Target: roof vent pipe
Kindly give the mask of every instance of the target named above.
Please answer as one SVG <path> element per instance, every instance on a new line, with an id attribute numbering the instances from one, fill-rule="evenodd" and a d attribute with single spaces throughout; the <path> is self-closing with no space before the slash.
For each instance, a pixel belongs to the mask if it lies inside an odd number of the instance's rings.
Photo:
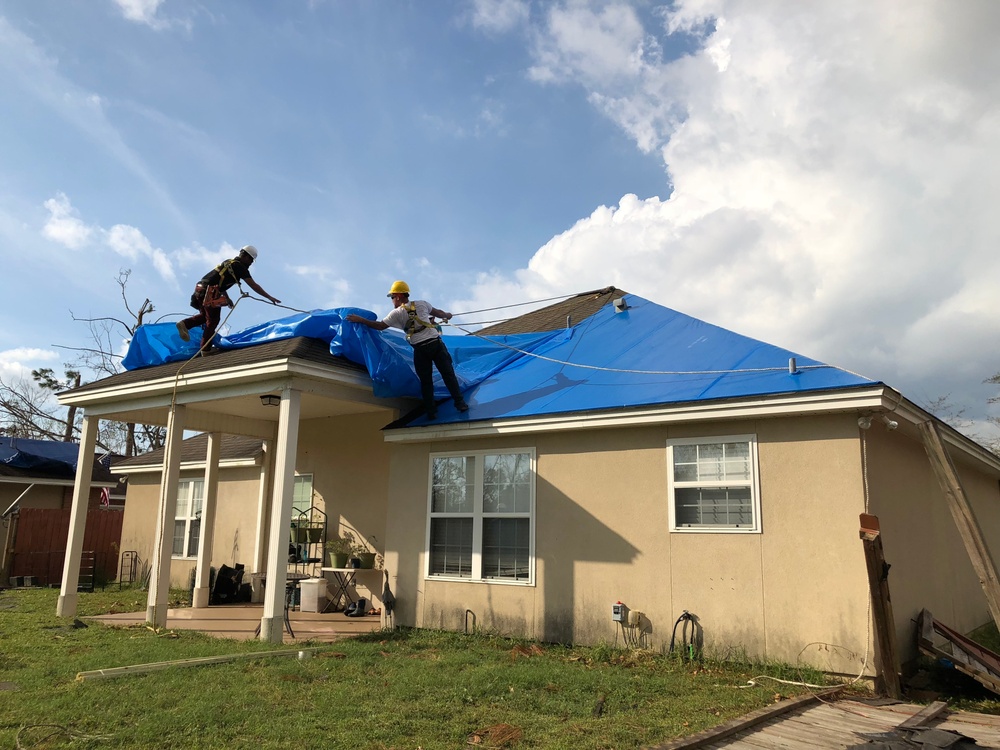
<path id="1" fill-rule="evenodd" d="M 566 320 L 566 327 L 567 329 L 572 327 L 572 317 L 571 315 L 567 315 Z"/>
<path id="2" fill-rule="evenodd" d="M 788 370 L 789 374 L 797 374 L 797 367 L 796 358 L 793 357 L 788 359 Z"/>

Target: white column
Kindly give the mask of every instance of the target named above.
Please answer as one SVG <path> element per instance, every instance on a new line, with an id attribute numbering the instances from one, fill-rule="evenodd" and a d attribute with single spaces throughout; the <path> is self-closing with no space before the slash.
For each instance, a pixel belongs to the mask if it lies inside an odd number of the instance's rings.
<path id="1" fill-rule="evenodd" d="M 176 512 L 179 478 L 181 443 L 183 438 L 185 405 L 172 405 L 168 417 L 156 531 L 152 553 L 150 583 L 147 605 L 147 623 L 156 627 L 166 627 L 174 523 Z"/>
<path id="2" fill-rule="evenodd" d="M 210 590 L 210 569 L 213 551 L 218 485 L 221 438 L 220 433 L 208 433 L 204 482 L 205 494 L 203 500 L 200 522 L 200 531 L 195 584 L 192 605 L 195 609 L 209 606 Z"/>
<path id="3" fill-rule="evenodd" d="M 77 607 L 80 564 L 93 471 L 96 441 L 99 424 L 98 418 L 85 415 L 83 419 L 72 501 L 69 532 L 67 541 L 60 594 L 58 598 L 56 614 L 61 617 L 71 617 L 75 615 Z"/>
<path id="4" fill-rule="evenodd" d="M 270 502 L 273 492 L 273 486 L 275 451 L 275 440 L 265 440 L 263 444 L 263 457 L 260 475 L 259 493 L 257 508 L 257 523 L 255 532 L 254 545 L 253 565 L 252 572 L 256 573 L 261 572 L 264 568 L 267 555 L 267 532 L 270 516 Z M 279 550 L 279 554 L 284 554 L 284 550 Z"/>
<path id="5" fill-rule="evenodd" d="M 285 388 L 281 399 L 276 449 L 274 480 L 274 490 L 271 507 L 271 528 L 268 547 L 269 551 L 263 615 L 261 622 L 260 640 L 280 643 L 283 639 L 283 623 L 287 574 L 287 551 L 289 539 L 290 519 L 293 502 L 294 479 L 300 411 L 300 391 Z"/>

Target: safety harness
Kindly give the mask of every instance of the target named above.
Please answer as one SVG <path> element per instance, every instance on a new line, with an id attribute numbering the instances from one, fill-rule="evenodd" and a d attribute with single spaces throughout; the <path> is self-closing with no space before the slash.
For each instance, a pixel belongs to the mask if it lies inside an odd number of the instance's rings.
<path id="1" fill-rule="evenodd" d="M 440 331 L 440 327 L 431 322 L 425 321 L 418 316 L 414 302 L 403 304 L 408 316 L 407 320 L 404 324 L 403 330 L 408 340 L 413 335 L 428 328 L 433 328 Z"/>
<path id="2" fill-rule="evenodd" d="M 232 304 L 226 292 L 226 288 L 231 287 L 234 283 L 242 289 L 238 275 L 233 269 L 233 265 L 236 259 L 230 259 L 222 262 L 206 275 L 197 283 L 190 302 L 191 306 L 195 309 L 200 309 L 205 306 L 212 307 L 228 306 Z M 231 283 L 225 285 L 227 273 L 232 279 Z"/>

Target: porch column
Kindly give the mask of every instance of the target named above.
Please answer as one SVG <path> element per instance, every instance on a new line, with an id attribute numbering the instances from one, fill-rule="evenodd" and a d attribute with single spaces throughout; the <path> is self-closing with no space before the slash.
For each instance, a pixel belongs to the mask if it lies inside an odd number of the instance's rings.
<path id="1" fill-rule="evenodd" d="M 147 602 L 147 623 L 156 627 L 166 627 L 173 535 L 178 490 L 181 446 L 184 428 L 185 405 L 175 405 L 171 407 L 168 416 L 156 531 L 152 553 L 149 592 Z"/>
<path id="2" fill-rule="evenodd" d="M 219 433 L 208 433 L 204 482 L 205 492 L 200 520 L 200 529 L 195 586 L 193 595 L 192 608 L 208 607 L 210 596 L 210 569 L 213 551 L 218 485 L 221 437 Z"/>
<path id="3" fill-rule="evenodd" d="M 264 570 L 268 550 L 267 545 L 267 530 L 270 519 L 270 501 L 273 491 L 274 468 L 275 458 L 275 440 L 265 440 L 263 444 L 263 458 L 260 475 L 259 493 L 257 507 L 257 521 L 254 541 L 253 572 L 260 572 Z"/>
<path id="4" fill-rule="evenodd" d="M 75 617 L 77 607 L 80 564 L 93 471 L 96 441 L 99 424 L 99 419 L 85 415 L 83 419 L 72 501 L 69 531 L 66 548 L 60 593 L 57 602 L 56 615 L 62 617 Z"/>
<path id="5" fill-rule="evenodd" d="M 263 616 L 261 621 L 260 640 L 280 643 L 283 639 L 283 624 L 287 576 L 287 556 L 291 511 L 293 503 L 294 479 L 300 411 L 300 390 L 285 389 L 282 394 L 276 443 L 274 490 L 271 506 L 270 534 Z"/>

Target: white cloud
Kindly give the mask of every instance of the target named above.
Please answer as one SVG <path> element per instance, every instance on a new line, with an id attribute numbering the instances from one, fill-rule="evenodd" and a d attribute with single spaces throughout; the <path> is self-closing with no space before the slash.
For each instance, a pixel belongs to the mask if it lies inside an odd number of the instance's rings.
<path id="1" fill-rule="evenodd" d="M 153 247 L 151 243 L 139 229 L 127 225 L 120 224 L 112 226 L 105 234 L 106 244 L 117 253 L 130 260 L 134 261 L 140 257 L 147 257 L 163 279 L 176 283 L 176 277 L 170 261 L 165 253 L 161 249 Z"/>
<path id="2" fill-rule="evenodd" d="M 528 21 L 530 13 L 529 5 L 527 0 L 473 0 L 471 7 L 468 12 L 468 20 L 474 28 L 491 33 L 504 33 L 524 24 Z"/>
<path id="3" fill-rule="evenodd" d="M 618 206 L 600 208 L 540 248 L 526 267 L 506 280 L 487 275 L 469 309 L 613 284 L 705 320 L 879 378 L 925 399 L 972 388 L 999 368 L 985 343 L 1000 339 L 1000 321 L 995 314 L 996 279 L 1000 277 L 1000 224 L 994 208 L 1000 193 L 1000 81 L 989 72 L 1000 68 L 1000 53 L 991 31 L 1000 25 L 1000 3 L 970 2 L 957 14 L 950 3 L 928 0 L 902 5 L 858 1 L 822 4 L 783 0 L 680 0 L 665 18 L 666 29 L 701 38 L 698 52 L 666 61 L 649 38 L 664 31 L 644 28 L 629 7 L 569 3 L 552 8 L 536 45 L 535 80 L 582 85 L 593 103 L 647 152 L 661 154 L 675 189 L 671 195 L 651 198 L 623 197 Z"/>
<path id="4" fill-rule="evenodd" d="M 157 10 L 164 0 L 114 0 L 125 18 L 130 21 L 147 25 L 155 29 L 162 28 L 167 24 L 161 19 L 157 18 Z"/>
<path id="5" fill-rule="evenodd" d="M 59 360 L 59 355 L 55 352 L 45 349 L 22 347 L 0 351 L 0 377 L 10 384 L 15 381 L 30 378 L 31 371 Z"/>
<path id="6" fill-rule="evenodd" d="M 44 206 L 49 212 L 49 217 L 42 230 L 43 236 L 71 249 L 77 249 L 87 244 L 94 233 L 93 229 L 85 224 L 77 215 L 77 211 L 72 207 L 69 200 L 65 194 L 58 192 L 55 197 L 45 201 Z"/>
<path id="7" fill-rule="evenodd" d="M 99 242 L 119 255 L 134 263 L 141 258 L 148 259 L 162 278 L 176 284 L 176 277 L 170 257 L 163 250 L 154 247 L 140 230 L 129 225 L 117 224 L 106 230 L 98 226 L 89 226 L 78 217 L 78 213 L 64 193 L 58 192 L 55 197 L 45 201 L 44 205 L 50 215 L 42 229 L 42 235 L 71 249 L 77 249 L 91 243 Z"/>

